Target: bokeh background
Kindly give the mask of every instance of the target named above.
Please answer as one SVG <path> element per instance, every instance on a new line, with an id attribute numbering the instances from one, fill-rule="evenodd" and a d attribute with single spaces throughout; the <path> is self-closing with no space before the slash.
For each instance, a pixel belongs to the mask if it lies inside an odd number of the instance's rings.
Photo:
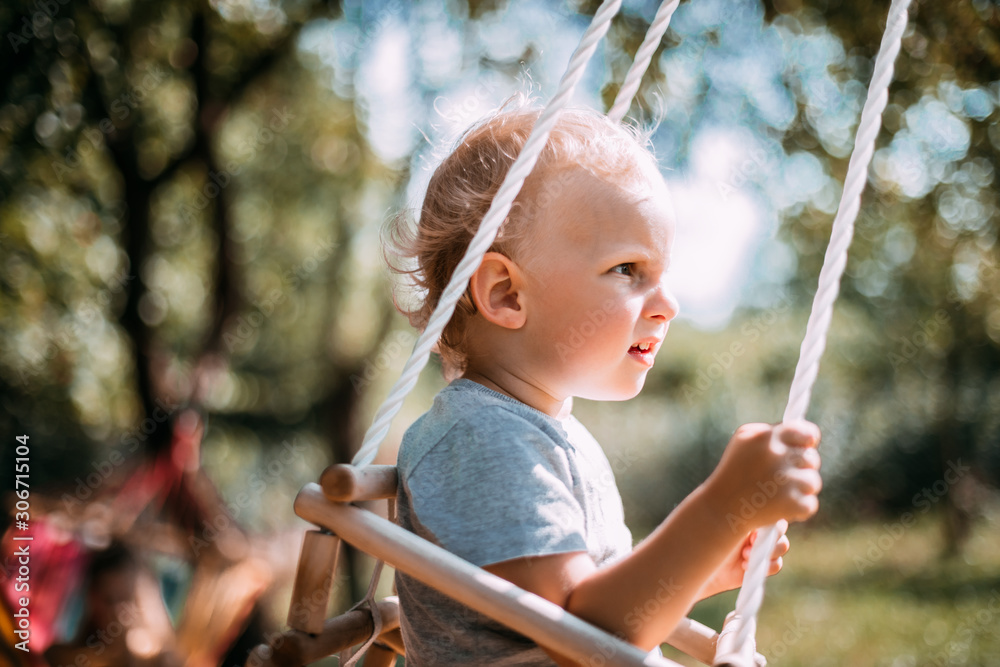
<path id="1" fill-rule="evenodd" d="M 13 0 L 0 6 L 0 475 L 5 532 L 0 587 L 13 599 L 15 437 L 27 435 L 30 448 L 33 650 L 28 657 L 3 643 L 0 662 L 70 664 L 242 664 L 248 649 L 283 623 L 304 523 L 292 514 L 292 497 L 330 462 L 347 461 L 416 339 L 392 304 L 392 285 L 380 253 L 380 229 L 395 212 L 416 207 L 432 170 L 463 129 L 517 91 L 548 99 L 598 3 L 545 1 Z M 825 485 L 819 516 L 794 528 L 785 572 L 770 581 L 757 646 L 776 665 L 1000 665 L 1000 504 L 1000 255 L 997 251 L 1000 129 L 1000 7 L 992 0 L 916 2 L 896 70 L 829 342 L 808 417 L 822 426 Z M 656 128 L 652 140 L 680 216 L 673 284 L 682 309 L 640 397 L 625 403 L 577 403 L 577 414 L 607 448 L 636 538 L 647 533 L 711 471 L 731 433 L 742 422 L 780 420 L 888 6 L 883 0 L 692 0 L 681 3 L 631 112 L 638 123 Z M 580 104 L 606 110 L 657 7 L 626 1 L 576 95 Z M 394 427 L 380 460 L 392 463 L 395 443 L 444 383 L 437 368 L 428 369 Z M 371 562 L 348 551 L 331 613 L 361 598 Z M 694 617 L 717 627 L 735 599 L 731 593 L 698 605 Z"/>

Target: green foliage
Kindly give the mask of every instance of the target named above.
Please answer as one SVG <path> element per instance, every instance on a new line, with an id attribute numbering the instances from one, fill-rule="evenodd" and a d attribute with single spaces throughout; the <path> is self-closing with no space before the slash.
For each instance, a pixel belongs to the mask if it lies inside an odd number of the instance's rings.
<path id="1" fill-rule="evenodd" d="M 27 432 L 41 444 L 40 482 L 68 482 L 97 457 L 124 445 L 160 400 L 172 406 L 197 401 L 212 415 L 204 461 L 226 491 L 290 437 L 308 440 L 316 462 L 346 458 L 414 340 L 393 307 L 379 251 L 379 228 L 390 211 L 413 203 L 437 151 L 487 108 L 524 86 L 525 72 L 547 98 L 585 21 L 563 7 L 498 3 L 210 3 L 198 0 L 70 2 L 18 0 L 0 8 L 3 60 L 0 79 L 0 432 Z M 1000 473 L 1000 256 L 997 252 L 999 13 L 994 2 L 918 3 L 900 57 L 811 414 L 824 429 L 828 520 L 851 515 L 860 499 L 871 513 L 898 511 L 959 458 L 973 467 L 973 499 Z M 701 139 L 721 127 L 741 140 L 742 165 L 706 181 L 709 197 L 750 202 L 763 211 L 755 261 L 742 275 L 740 303 L 721 329 L 676 322 L 642 396 L 628 405 L 581 405 L 579 411 L 610 451 L 632 519 L 651 526 L 710 471 L 729 435 L 741 422 L 779 420 L 883 25 L 886 3 L 785 0 L 765 3 L 683 2 L 641 88 L 632 115 L 660 123 L 653 139 L 667 174 L 688 173 L 706 156 Z M 602 72 L 591 72 L 582 97 L 609 105 L 654 10 L 631 6 L 611 27 Z M 441 382 L 431 370 L 392 436 L 420 412 Z M 165 446 L 166 428 L 140 438 L 150 452 Z M 974 510 L 950 492 L 945 501 L 960 515 Z M 893 469 L 895 482 L 876 482 L 875 470 Z M 592 14 L 597 3 L 576 3 L 573 8 Z M 305 469 L 287 487 L 309 481 Z"/>
<path id="2" fill-rule="evenodd" d="M 976 525 L 963 560 L 940 560 L 945 549 L 941 535 L 944 524 L 940 515 L 930 513 L 907 529 L 889 534 L 886 522 L 858 524 L 833 531 L 815 531 L 805 527 L 791 531 L 792 549 L 785 558 L 785 570 L 769 579 L 757 637 L 757 648 L 771 663 L 788 667 L 856 665 L 860 667 L 896 664 L 937 665 L 957 664 L 990 665 L 1000 645 L 996 622 L 1000 609 L 1000 577 L 994 513 Z M 694 617 L 717 628 L 733 605 L 735 595 L 731 593 L 707 600 L 695 607 Z M 869 555 L 875 555 L 875 564 L 866 565 Z M 684 658 L 676 658 L 688 665 L 699 664 Z"/>
<path id="3" fill-rule="evenodd" d="M 69 488 L 112 452 L 124 452 L 130 468 L 170 439 L 165 419 L 142 431 L 156 407 L 198 402 L 210 416 L 202 463 L 228 499 L 252 482 L 262 488 L 237 519 L 259 531 L 278 531 L 291 520 L 290 495 L 332 459 L 346 460 L 415 340 L 394 310 L 379 250 L 379 228 L 390 211 L 414 204 L 437 154 L 470 122 L 530 81 L 547 99 L 588 17 L 599 3 L 327 3 L 309 0 L 263 2 L 14 0 L 0 9 L 0 433 L 32 435 L 34 484 Z M 915 512 L 920 519 L 871 570 L 859 574 L 855 560 L 883 537 L 880 521 L 828 533 L 799 531 L 784 574 L 772 581 L 759 644 L 779 664 L 909 664 L 951 642 L 997 586 L 996 542 L 982 529 L 1000 469 L 1000 260 L 997 248 L 1000 129 L 1000 11 L 992 1 L 917 3 L 899 61 L 810 415 L 823 429 L 826 490 L 819 522 L 830 526 Z M 725 323 L 703 329 L 694 321 L 676 321 L 641 396 L 625 405 L 579 403 L 577 412 L 608 450 L 635 534 L 651 528 L 711 471 L 732 431 L 743 421 L 778 421 L 784 405 L 888 3 L 812 0 L 683 2 L 640 90 L 632 115 L 659 125 L 652 139 L 668 177 L 692 173 L 706 154 L 704 138 L 721 128 L 738 139 L 739 158 L 704 183 L 703 199 L 748 202 L 762 211 L 754 262 L 739 276 L 740 302 Z M 630 2 L 611 27 L 602 65 L 591 68 L 580 99 L 609 106 L 655 9 Z M 394 426 L 390 442 L 424 409 L 442 381 L 432 368 Z M 993 629 L 976 628 L 976 642 L 961 648 L 962 664 L 988 664 L 999 644 Z M 733 599 L 722 596 L 698 609 L 716 627 Z M 275 468 L 285 442 L 301 446 L 304 454 Z M 972 472 L 937 489 L 957 461 Z M 929 489 L 937 512 L 924 518 L 919 498 Z M 965 545 L 965 561 L 937 560 Z M 9 471 L 12 448 L 2 444 L 0 464 Z M 804 618 L 809 630 L 783 637 Z"/>
<path id="4" fill-rule="evenodd" d="M 0 20 L 4 35 L 28 21 L 25 35 L 5 45 L 4 102 L 0 109 L 4 197 L 0 207 L 3 289 L 0 293 L 0 327 L 7 342 L 0 364 L 5 396 L 4 432 L 29 431 L 54 457 L 39 467 L 57 480 L 86 465 L 91 450 L 119 446 L 159 398 L 174 406 L 196 399 L 214 413 L 217 427 L 248 422 L 280 441 L 288 428 L 304 422 L 340 441 L 346 436 L 321 420 L 323 401 L 340 392 L 387 332 L 391 307 L 369 245 L 356 239 L 371 236 L 393 199 L 395 180 L 366 149 L 352 104 L 323 86 L 324 66 L 295 51 L 301 26 L 337 12 L 321 4 L 217 10 L 199 1 L 134 4 L 24 3 L 5 4 Z M 147 446 L 161 447 L 167 428 L 148 437 Z M 252 432 L 246 445 L 251 451 L 257 438 Z M 345 391 L 351 405 L 358 392 Z"/>

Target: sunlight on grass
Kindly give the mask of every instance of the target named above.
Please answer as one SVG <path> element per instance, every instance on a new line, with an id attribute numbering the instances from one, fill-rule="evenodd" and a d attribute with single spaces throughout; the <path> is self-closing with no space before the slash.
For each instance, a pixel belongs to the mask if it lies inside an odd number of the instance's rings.
<path id="1" fill-rule="evenodd" d="M 961 556 L 945 558 L 941 518 L 927 514 L 905 529 L 890 520 L 833 530 L 794 527 L 790 533 L 792 549 L 785 560 L 785 571 L 769 580 L 757 637 L 758 648 L 772 666 L 917 667 L 947 665 L 1000 666 L 1000 535 L 996 517 L 980 520 Z M 735 592 L 701 603 L 692 616 L 718 629 L 735 601 Z M 698 664 L 671 651 L 668 656 L 687 665 Z"/>

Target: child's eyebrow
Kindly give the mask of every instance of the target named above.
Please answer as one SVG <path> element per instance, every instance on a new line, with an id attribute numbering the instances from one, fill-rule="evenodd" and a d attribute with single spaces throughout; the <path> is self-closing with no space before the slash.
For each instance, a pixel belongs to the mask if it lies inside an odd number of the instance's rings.
<path id="1" fill-rule="evenodd" d="M 614 259 L 626 259 L 629 261 L 640 261 L 650 263 L 660 262 L 669 267 L 671 259 L 670 255 L 661 255 L 652 251 L 645 245 L 630 243 L 615 246 L 613 241 L 612 244 L 604 247 L 602 254 L 602 258 L 607 258 L 607 261 L 614 261 Z"/>

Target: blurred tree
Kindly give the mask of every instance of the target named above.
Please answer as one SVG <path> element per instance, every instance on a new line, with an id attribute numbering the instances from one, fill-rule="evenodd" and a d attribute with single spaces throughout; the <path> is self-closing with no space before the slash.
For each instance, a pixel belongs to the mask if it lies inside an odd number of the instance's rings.
<path id="1" fill-rule="evenodd" d="M 377 225 L 427 173 L 426 164 L 450 133 L 525 85 L 517 76 L 525 70 L 547 98 L 585 21 L 558 3 L 234 1 L 15 0 L 0 7 L 0 433 L 32 435 L 34 481 L 74 485 L 119 450 L 130 463 L 170 441 L 169 418 L 181 404 L 198 403 L 210 417 L 204 455 L 216 482 L 229 491 L 264 484 L 244 518 L 269 531 L 284 527 L 291 494 L 330 460 L 346 460 L 358 439 L 360 420 L 413 339 L 391 332 L 396 323 L 378 253 Z M 950 507 L 953 544 L 959 543 L 979 478 L 995 482 L 1000 465 L 1000 384 L 995 380 L 1000 342 L 997 266 L 998 8 L 985 0 L 916 5 L 896 74 L 812 414 L 827 434 L 828 508 L 900 510 L 960 460 L 977 471 L 934 498 Z M 709 183 L 711 198 L 755 197 L 780 224 L 762 250 L 729 327 L 716 334 L 678 325 L 637 406 L 634 426 L 622 424 L 625 407 L 608 414 L 605 443 L 624 437 L 641 456 L 623 457 L 643 522 L 653 522 L 709 471 L 736 422 L 780 416 L 888 3 L 812 0 L 699 0 L 682 4 L 640 91 L 633 115 L 662 119 L 653 139 L 665 168 L 684 173 L 705 150 L 698 142 L 713 126 L 739 129 L 741 166 Z M 656 7 L 632 2 L 612 26 L 601 71 L 589 74 L 595 102 L 611 103 L 622 77 Z M 318 447 L 264 476 L 282 443 Z M 652 433 L 669 432 L 676 453 L 664 454 Z M 652 414 L 667 416 L 661 430 L 647 429 Z M 575 2 L 580 14 L 592 14 L 598 2 Z M 4 444 L 0 464 L 8 466 L 12 453 Z"/>
<path id="2" fill-rule="evenodd" d="M 339 459 L 347 455 L 359 393 L 350 380 L 379 346 L 388 329 L 391 305 L 385 297 L 371 301 L 351 326 L 346 345 L 336 323 L 350 295 L 343 290 L 354 236 L 362 226 L 361 197 L 392 195 L 391 181 L 378 192 L 380 168 L 365 148 L 351 103 L 319 88 L 314 66 L 297 59 L 296 43 L 304 23 L 340 12 L 337 3 L 212 7 L 202 2 L 5 4 L 1 21 L 8 39 L 3 70 L 3 173 L 4 329 L 9 344 L 2 359 L 8 432 L 28 430 L 37 440 L 103 440 L 187 401 L 206 402 L 211 412 L 279 431 L 308 418 L 324 424 Z M 168 428 L 138 434 L 144 448 L 156 452 L 169 440 Z M 58 478 L 64 468 L 54 459 L 38 467 Z M 57 430 L 49 415 L 64 417 Z"/>
<path id="3" fill-rule="evenodd" d="M 5 343 L 0 358 L 0 432 L 31 435 L 33 488 L 61 491 L 65 509 L 116 492 L 129 474 L 144 478 L 143 461 L 167 455 L 179 406 L 191 404 L 212 416 L 206 456 L 216 467 L 228 457 L 221 481 L 227 490 L 250 491 L 248 504 L 215 511 L 196 502 L 171 518 L 190 534 L 184 548 L 194 558 L 213 518 L 256 520 L 271 530 L 287 530 L 291 490 L 316 475 L 324 459 L 347 460 L 356 442 L 358 412 L 365 394 L 359 379 L 391 329 L 393 309 L 368 241 L 396 190 L 396 178 L 366 147 L 351 99 L 338 98 L 321 79 L 328 66 L 298 49 L 303 25 L 339 16 L 339 3 L 224 3 L 182 1 L 143 3 L 14 2 L 0 7 L 0 32 L 5 36 L 0 71 L 0 327 Z M 0 450 L 8 468 L 14 451 L 5 445 Z M 280 497 L 280 512 L 269 509 L 269 496 Z M 327 454 L 312 455 L 318 441 Z M 220 540 L 206 538 L 213 552 Z"/>
<path id="4" fill-rule="evenodd" d="M 828 455 L 842 460 L 825 495 L 837 509 L 868 507 L 900 512 L 925 502 L 947 506 L 950 549 L 962 543 L 981 481 L 997 482 L 1000 447 L 1000 387 L 995 380 L 1000 362 L 1000 305 L 998 301 L 997 194 L 1000 136 L 996 131 L 1000 69 L 1000 14 L 994 2 L 915 4 L 901 53 L 841 294 L 837 318 L 810 414 L 826 428 Z M 748 74 L 728 120 L 776 140 L 780 160 L 719 188 L 720 195 L 755 184 L 776 203 L 781 222 L 777 244 L 793 249 L 795 271 L 784 280 L 767 283 L 773 252 L 760 256 L 757 279 L 725 333 L 708 342 L 701 337 L 694 358 L 684 348 L 655 386 L 680 402 L 696 408 L 706 432 L 718 431 L 718 413 L 741 415 L 730 422 L 780 415 L 798 348 L 782 334 L 780 345 L 761 338 L 760 317 L 769 317 L 769 335 L 789 327 L 801 337 L 802 317 L 785 318 L 785 299 L 791 298 L 800 314 L 811 302 L 860 111 L 889 3 L 801 1 L 765 2 L 762 17 L 755 2 L 734 5 L 738 25 L 763 19 L 764 42 L 776 32 L 782 85 L 793 97 L 794 113 L 777 117 L 756 96 L 769 74 Z M 717 6 L 696 8 L 683 5 L 637 103 L 645 110 L 666 107 L 664 124 L 676 118 L 688 134 L 720 122 L 719 106 L 733 83 L 713 65 L 727 60 L 735 68 L 734 28 Z M 708 392 L 696 389 L 701 376 L 734 343 L 753 348 L 748 358 L 755 370 L 725 381 Z M 682 82 L 696 99 L 672 94 L 672 80 L 679 80 L 672 53 L 688 51 L 705 66 L 685 74 L 698 83 Z M 647 22 L 623 19 L 612 36 L 627 55 L 635 51 Z M 812 192 L 775 194 L 808 183 L 788 178 L 795 171 L 822 175 Z M 747 393 L 774 397 L 769 410 L 747 412 Z M 672 144 L 683 156 L 693 142 L 683 139 Z M 975 472 L 955 478 L 958 461 Z M 608 84 L 603 97 L 608 103 L 618 88 Z M 760 298 L 762 286 L 781 298 Z M 933 487 L 931 501 L 916 498 Z M 757 68 L 767 72 L 766 52 Z"/>

